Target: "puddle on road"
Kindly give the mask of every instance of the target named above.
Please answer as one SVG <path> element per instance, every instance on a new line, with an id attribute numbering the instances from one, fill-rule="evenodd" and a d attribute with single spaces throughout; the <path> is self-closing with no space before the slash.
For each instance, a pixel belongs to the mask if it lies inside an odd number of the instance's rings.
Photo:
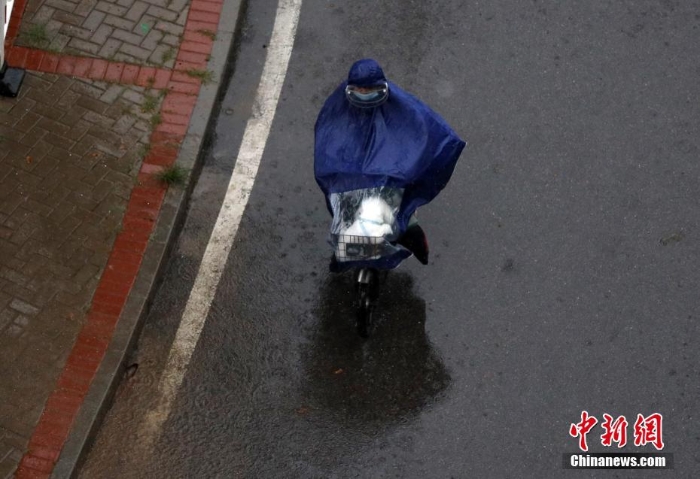
<path id="1" fill-rule="evenodd" d="M 316 314 L 318 322 L 310 343 L 301 355 L 307 383 L 302 387 L 308 409 L 329 417 L 336 425 L 371 433 L 389 426 L 406 422 L 425 408 L 438 401 L 452 380 L 441 359 L 431 345 L 425 333 L 426 303 L 413 292 L 413 278 L 406 272 L 390 272 L 382 287 L 375 317 L 376 324 L 372 336 L 367 340 L 360 339 L 354 328 L 355 308 L 355 293 L 351 274 L 328 278 L 321 286 Z"/>

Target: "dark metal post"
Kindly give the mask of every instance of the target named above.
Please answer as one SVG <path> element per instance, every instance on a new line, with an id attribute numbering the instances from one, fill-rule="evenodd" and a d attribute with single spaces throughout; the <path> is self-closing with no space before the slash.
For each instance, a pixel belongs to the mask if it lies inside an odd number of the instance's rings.
<path id="1" fill-rule="evenodd" d="M 5 60 L 4 43 L 11 15 L 12 2 L 8 9 L 7 0 L 0 0 L 0 25 L 2 29 L 2 35 L 0 38 L 0 96 L 11 97 L 16 97 L 18 94 L 26 72 L 22 69 L 9 67 Z"/>

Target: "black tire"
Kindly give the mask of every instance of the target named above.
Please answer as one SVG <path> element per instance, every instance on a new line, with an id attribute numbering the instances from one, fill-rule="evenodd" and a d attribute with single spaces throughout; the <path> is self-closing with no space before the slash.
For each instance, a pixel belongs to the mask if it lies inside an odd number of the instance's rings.
<path id="1" fill-rule="evenodd" d="M 360 337 L 365 338 L 369 338 L 372 324 L 372 311 L 373 309 L 372 300 L 370 296 L 370 292 L 366 285 L 360 285 L 360 290 L 359 305 L 357 313 L 357 331 Z"/>

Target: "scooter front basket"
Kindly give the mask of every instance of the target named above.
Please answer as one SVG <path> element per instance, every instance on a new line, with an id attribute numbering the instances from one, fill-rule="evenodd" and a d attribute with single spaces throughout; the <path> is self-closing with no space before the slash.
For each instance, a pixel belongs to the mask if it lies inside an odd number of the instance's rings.
<path id="1" fill-rule="evenodd" d="M 331 238 L 335 248 L 335 255 L 338 262 L 376 260 L 394 253 L 395 249 L 384 237 L 378 237 L 362 236 L 339 234 L 331 234 Z"/>

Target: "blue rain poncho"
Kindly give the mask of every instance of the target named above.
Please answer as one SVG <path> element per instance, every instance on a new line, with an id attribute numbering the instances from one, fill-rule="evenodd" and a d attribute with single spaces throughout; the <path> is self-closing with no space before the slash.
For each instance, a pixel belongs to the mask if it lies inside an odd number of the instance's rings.
<path id="1" fill-rule="evenodd" d="M 333 209 L 334 195 L 362 190 L 384 188 L 388 191 L 401 191 L 400 203 L 396 209 L 396 236 L 400 236 L 406 229 L 410 218 L 417 208 L 432 201 L 447 184 L 465 144 L 440 116 L 418 99 L 387 80 L 378 64 L 373 60 L 367 59 L 356 62 L 351 68 L 348 79 L 339 86 L 326 101 L 319 114 L 315 127 L 315 149 L 314 168 L 316 181 L 326 197 L 328 209 L 337 220 L 338 212 Z M 347 100 L 345 90 L 347 85 L 368 86 L 384 83 L 389 85 L 388 99 L 380 105 L 372 108 L 357 108 Z M 382 264 L 353 264 L 357 266 L 368 265 L 388 269 L 396 266 L 409 255 L 404 251 L 383 259 Z"/>

